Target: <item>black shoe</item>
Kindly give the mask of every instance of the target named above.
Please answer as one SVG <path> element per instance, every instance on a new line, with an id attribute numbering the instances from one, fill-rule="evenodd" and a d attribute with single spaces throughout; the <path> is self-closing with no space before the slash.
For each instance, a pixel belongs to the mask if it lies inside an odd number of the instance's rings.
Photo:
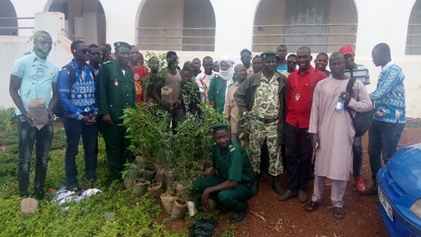
<path id="1" fill-rule="evenodd" d="M 225 214 L 229 212 L 229 210 L 226 206 L 222 206 L 222 204 L 218 210 L 218 214 Z"/>
<path id="2" fill-rule="evenodd" d="M 284 191 L 280 184 L 279 179 L 279 175 L 277 176 L 272 176 L 272 189 L 276 191 L 275 192 L 279 195 L 281 195 L 285 192 Z"/>
<path id="3" fill-rule="evenodd" d="M 281 201 L 285 201 L 292 197 L 293 197 L 297 196 L 297 192 L 290 189 L 289 188 L 286 192 L 281 195 L 278 196 L 278 200 Z"/>
<path id="4" fill-rule="evenodd" d="M 78 185 L 76 182 L 75 184 L 71 184 L 67 185 L 66 191 L 67 190 L 68 191 L 72 191 L 77 192 L 79 190 Z"/>
<path id="5" fill-rule="evenodd" d="M 234 213 L 230 220 L 231 224 L 232 223 L 238 222 L 243 220 L 248 211 L 248 205 L 247 203 L 246 209 L 243 211 L 238 213 Z"/>
<path id="6" fill-rule="evenodd" d="M 35 190 L 32 196 L 36 199 L 39 200 L 41 200 L 45 198 L 45 195 L 43 190 L 42 189 L 40 190 Z"/>

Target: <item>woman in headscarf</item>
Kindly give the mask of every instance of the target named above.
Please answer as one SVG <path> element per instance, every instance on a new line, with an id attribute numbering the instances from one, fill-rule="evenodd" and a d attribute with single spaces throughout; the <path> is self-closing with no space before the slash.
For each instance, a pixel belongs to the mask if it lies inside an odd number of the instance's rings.
<path id="1" fill-rule="evenodd" d="M 235 62 L 229 57 L 224 55 L 218 59 L 219 67 L 219 75 L 213 78 L 210 83 L 209 94 L 208 98 L 212 107 L 216 109 L 218 112 L 223 113 L 224 111 L 226 97 L 227 91 L 229 86 L 235 83 L 237 79 L 234 74 L 234 66 Z"/>

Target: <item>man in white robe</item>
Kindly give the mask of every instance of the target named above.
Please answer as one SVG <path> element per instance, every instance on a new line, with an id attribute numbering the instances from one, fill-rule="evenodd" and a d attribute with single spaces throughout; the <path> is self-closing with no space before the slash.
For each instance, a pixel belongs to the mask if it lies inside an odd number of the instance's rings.
<path id="1" fill-rule="evenodd" d="M 329 60 L 329 65 L 332 73 L 330 77 L 318 83 L 315 88 L 314 92 L 310 118 L 309 133 L 312 133 L 312 144 L 316 152 L 317 158 L 315 166 L 315 170 L 314 191 L 312 197 L 312 201 L 305 206 L 305 210 L 310 212 L 316 210 L 320 203 L 325 183 L 325 179 L 328 178 L 333 180 L 331 196 L 331 200 L 334 207 L 334 217 L 338 219 L 344 218 L 345 214 L 343 207 L 343 197 L 345 192 L 350 170 L 352 167 L 352 145 L 355 132 L 350 115 L 348 111 L 350 108 L 353 113 L 358 112 L 365 112 L 372 109 L 372 104 L 365 87 L 361 81 L 356 80 L 351 94 L 345 91 L 350 78 L 344 75 L 345 63 L 344 56 L 337 52 L 332 54 Z M 339 99 L 343 99 L 345 102 L 342 110 L 334 111 Z"/>

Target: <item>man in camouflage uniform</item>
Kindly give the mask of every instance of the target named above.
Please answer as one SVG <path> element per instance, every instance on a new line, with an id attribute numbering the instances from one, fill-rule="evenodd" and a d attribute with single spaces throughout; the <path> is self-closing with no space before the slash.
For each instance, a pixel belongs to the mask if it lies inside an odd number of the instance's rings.
<path id="1" fill-rule="evenodd" d="M 243 119 L 239 122 L 239 127 L 245 128 L 248 124 L 250 132 L 249 138 L 250 142 L 250 154 L 252 165 L 257 179 L 259 181 L 261 148 L 266 139 L 269 152 L 269 173 L 272 177 L 272 187 L 278 194 L 282 194 L 283 192 L 279 182 L 279 176 L 283 171 L 282 158 L 280 152 L 280 144 L 284 141 L 283 125 L 284 123 L 282 113 L 284 105 L 285 85 L 286 77 L 275 70 L 277 65 L 276 58 L 276 53 L 272 51 L 267 51 L 261 54 L 262 62 L 262 71 L 249 77 L 243 82 L 234 95 L 234 98 L 239 110 L 239 114 L 243 115 Z"/>

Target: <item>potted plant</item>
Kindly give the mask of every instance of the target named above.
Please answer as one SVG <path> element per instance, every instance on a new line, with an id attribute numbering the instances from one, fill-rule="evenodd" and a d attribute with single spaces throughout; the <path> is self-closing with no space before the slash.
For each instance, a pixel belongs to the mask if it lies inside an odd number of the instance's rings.
<path id="1" fill-rule="evenodd" d="M 132 187 L 135 179 L 138 177 L 138 168 L 135 164 L 129 163 L 127 163 L 123 165 L 127 168 L 122 172 L 122 177 L 124 180 L 124 184 L 127 189 Z"/>
<path id="2" fill-rule="evenodd" d="M 219 113 L 206 103 L 203 103 L 199 106 L 201 111 L 201 116 L 188 113 L 184 121 L 178 125 L 176 132 L 172 136 L 172 150 L 175 158 L 174 161 L 174 169 L 179 183 L 176 187 L 177 193 L 179 193 L 180 197 L 188 200 L 192 198 L 191 194 L 193 187 L 193 181 L 202 176 L 207 168 L 211 166 L 210 151 L 213 143 L 209 132 L 209 128 L 212 124 L 223 121 L 226 121 L 226 116 Z"/>

